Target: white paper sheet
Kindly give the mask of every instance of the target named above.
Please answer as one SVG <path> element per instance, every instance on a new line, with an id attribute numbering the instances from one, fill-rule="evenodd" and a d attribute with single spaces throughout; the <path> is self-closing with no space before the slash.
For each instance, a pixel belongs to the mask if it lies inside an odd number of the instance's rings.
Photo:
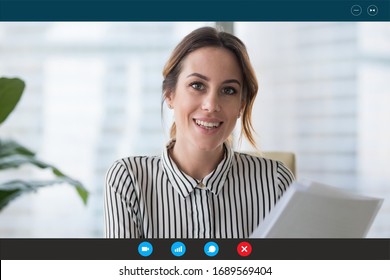
<path id="1" fill-rule="evenodd" d="M 382 204 L 383 199 L 363 196 L 352 193 L 345 190 L 325 185 L 315 182 L 294 182 L 282 197 L 275 207 L 260 225 L 252 234 L 249 238 L 365 238 Z"/>

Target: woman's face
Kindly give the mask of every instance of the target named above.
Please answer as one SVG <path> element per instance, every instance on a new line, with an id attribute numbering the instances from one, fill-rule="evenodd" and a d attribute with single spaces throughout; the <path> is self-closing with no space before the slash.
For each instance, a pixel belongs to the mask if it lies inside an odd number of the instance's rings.
<path id="1" fill-rule="evenodd" d="M 183 60 L 181 72 L 179 75 L 175 91 L 167 95 L 167 103 L 173 107 L 174 111 L 176 127 L 176 144 L 194 146 L 189 148 L 195 148 L 206 151 L 211 151 L 219 148 L 232 132 L 239 117 L 242 106 L 242 97 L 243 79 L 239 64 L 234 54 L 223 48 L 205 47 L 197 50 L 191 53 Z"/>

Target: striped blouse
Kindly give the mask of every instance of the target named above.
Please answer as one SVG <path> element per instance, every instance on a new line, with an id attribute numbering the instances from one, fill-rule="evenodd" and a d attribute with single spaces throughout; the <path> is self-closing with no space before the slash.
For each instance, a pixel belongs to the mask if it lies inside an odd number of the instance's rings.
<path id="1" fill-rule="evenodd" d="M 292 173 L 281 162 L 236 152 L 225 145 L 225 156 L 214 171 L 209 174 L 200 182 L 181 171 L 169 156 L 167 147 L 160 156 L 139 156 L 123 158 L 115 162 L 108 171 L 106 175 L 105 204 L 105 232 L 107 238 L 247 238 L 271 210 L 286 189 L 294 179 Z"/>

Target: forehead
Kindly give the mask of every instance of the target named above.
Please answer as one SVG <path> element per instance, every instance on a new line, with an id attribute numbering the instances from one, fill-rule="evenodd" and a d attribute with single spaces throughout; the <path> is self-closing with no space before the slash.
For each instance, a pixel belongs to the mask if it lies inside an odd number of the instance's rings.
<path id="1" fill-rule="evenodd" d="M 187 55 L 185 59 L 182 62 L 182 66 L 181 70 L 182 74 L 186 74 L 196 72 L 202 72 L 199 74 L 203 74 L 209 76 L 229 76 L 229 78 L 241 79 L 242 73 L 241 68 L 236 57 L 234 53 L 229 50 L 225 48 L 209 47 L 204 47 L 194 51 Z"/>

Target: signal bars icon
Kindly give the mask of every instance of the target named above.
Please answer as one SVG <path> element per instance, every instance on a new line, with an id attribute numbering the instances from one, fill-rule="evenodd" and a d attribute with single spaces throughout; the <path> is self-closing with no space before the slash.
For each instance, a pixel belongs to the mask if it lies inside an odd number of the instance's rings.
<path id="1" fill-rule="evenodd" d="M 174 256 L 179 257 L 183 256 L 184 255 L 186 251 L 186 247 L 184 243 L 180 242 L 176 242 L 172 244 L 171 248 L 171 252 Z"/>
<path id="2" fill-rule="evenodd" d="M 174 249 L 175 254 L 176 253 L 181 253 L 185 250 L 183 250 L 183 246 L 180 246 Z"/>

